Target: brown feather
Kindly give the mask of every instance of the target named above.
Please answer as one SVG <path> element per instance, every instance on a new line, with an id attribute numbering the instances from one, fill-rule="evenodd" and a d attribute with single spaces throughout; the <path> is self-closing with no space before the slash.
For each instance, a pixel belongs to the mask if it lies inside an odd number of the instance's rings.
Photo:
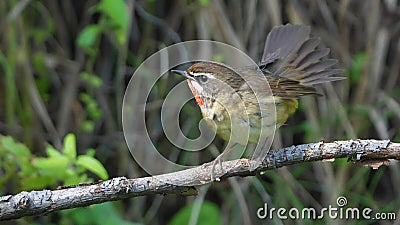
<path id="1" fill-rule="evenodd" d="M 309 38 L 310 29 L 308 26 L 300 25 L 292 25 L 288 24 L 273 29 L 270 33 L 267 38 L 266 44 L 260 66 L 261 69 L 271 76 L 282 77 L 299 82 L 296 85 L 283 83 L 282 86 L 283 89 L 291 89 L 285 93 L 291 93 L 295 90 L 302 91 L 298 94 L 301 95 L 312 93 L 312 89 L 306 88 L 303 92 L 300 86 L 307 86 L 344 79 L 345 78 L 333 76 L 342 73 L 342 70 L 332 68 L 337 62 L 337 60 L 324 58 L 329 54 L 330 49 L 326 48 L 319 49 L 317 48 L 320 42 L 319 38 Z"/>

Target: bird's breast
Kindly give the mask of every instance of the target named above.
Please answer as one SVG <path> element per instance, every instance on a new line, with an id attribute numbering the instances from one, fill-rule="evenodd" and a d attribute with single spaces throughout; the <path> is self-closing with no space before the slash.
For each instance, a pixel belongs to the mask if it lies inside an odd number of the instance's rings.
<path id="1" fill-rule="evenodd" d="M 288 105 L 284 102 L 279 102 L 279 104 L 272 100 L 270 101 L 263 101 L 259 107 L 246 101 L 236 102 L 234 98 L 229 98 L 229 101 L 219 101 L 214 98 L 206 97 L 202 96 L 202 101 L 205 103 L 200 107 L 203 115 L 208 125 L 222 138 L 227 141 L 232 141 L 240 144 L 245 145 L 249 142 L 254 143 L 258 142 L 260 138 L 264 138 L 272 135 L 276 129 L 284 123 L 292 110 L 288 110 Z"/>

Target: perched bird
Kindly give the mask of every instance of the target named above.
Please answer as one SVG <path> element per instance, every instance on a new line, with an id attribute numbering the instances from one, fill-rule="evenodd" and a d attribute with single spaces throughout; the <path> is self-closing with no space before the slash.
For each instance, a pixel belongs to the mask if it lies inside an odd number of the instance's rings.
<path id="1" fill-rule="evenodd" d="M 310 27 L 302 25 L 287 25 L 276 27 L 268 34 L 262 58 L 258 68 L 231 68 L 223 64 L 209 61 L 198 62 L 189 67 L 186 71 L 176 70 L 171 71 L 185 77 L 207 123 L 224 140 L 244 145 L 248 142 L 256 143 L 274 134 L 275 130 L 284 124 L 290 115 L 294 113 L 298 106 L 298 98 L 305 95 L 317 94 L 316 90 L 312 85 L 344 79 L 336 76 L 343 70 L 331 68 L 337 63 L 337 59 L 327 59 L 330 50 L 326 48 L 317 48 L 320 42 L 319 38 L 309 38 Z M 210 179 L 215 180 L 215 168 L 218 163 L 222 167 L 222 159 L 233 147 L 232 145 L 214 160 Z M 269 149 L 264 149 L 256 155 L 260 162 L 267 154 Z"/>

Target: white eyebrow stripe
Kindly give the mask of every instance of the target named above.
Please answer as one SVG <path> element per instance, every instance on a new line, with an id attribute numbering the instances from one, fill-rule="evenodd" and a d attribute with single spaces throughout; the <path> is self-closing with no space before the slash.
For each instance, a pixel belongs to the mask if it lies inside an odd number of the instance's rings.
<path id="1" fill-rule="evenodd" d="M 203 75 L 211 79 L 215 79 L 214 75 L 213 75 L 210 73 L 203 73 L 205 72 L 201 73 L 198 73 L 188 72 L 189 74 L 195 77 L 197 77 Z"/>

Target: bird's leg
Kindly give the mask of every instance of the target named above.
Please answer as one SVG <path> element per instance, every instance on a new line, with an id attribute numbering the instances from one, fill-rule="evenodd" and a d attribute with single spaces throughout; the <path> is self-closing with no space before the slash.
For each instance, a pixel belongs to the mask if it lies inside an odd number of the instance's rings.
<path id="1" fill-rule="evenodd" d="M 213 160 L 211 174 L 211 181 L 217 180 L 219 178 L 216 178 L 216 168 L 217 164 L 219 165 L 221 170 L 224 172 L 225 172 L 222 165 L 223 160 L 225 155 L 226 155 L 230 152 L 236 147 L 237 143 L 235 143 L 230 147 L 228 148 L 219 155 Z"/>
<path id="2" fill-rule="evenodd" d="M 256 146 L 253 154 L 250 161 L 250 166 L 249 170 L 252 171 L 256 169 L 257 169 L 258 166 L 262 164 L 263 161 L 266 157 L 267 156 L 273 141 L 273 136 L 269 136 L 264 140 L 260 140 L 261 144 Z"/>

